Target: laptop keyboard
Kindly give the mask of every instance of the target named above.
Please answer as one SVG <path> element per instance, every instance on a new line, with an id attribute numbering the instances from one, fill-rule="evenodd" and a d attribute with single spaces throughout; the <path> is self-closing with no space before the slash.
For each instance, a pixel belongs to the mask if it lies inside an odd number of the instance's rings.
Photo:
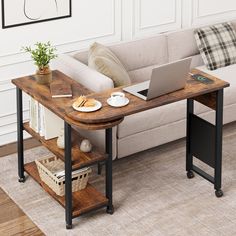
<path id="1" fill-rule="evenodd" d="M 140 94 L 147 97 L 148 89 L 144 89 L 146 90 L 142 90 L 138 92 Z"/>

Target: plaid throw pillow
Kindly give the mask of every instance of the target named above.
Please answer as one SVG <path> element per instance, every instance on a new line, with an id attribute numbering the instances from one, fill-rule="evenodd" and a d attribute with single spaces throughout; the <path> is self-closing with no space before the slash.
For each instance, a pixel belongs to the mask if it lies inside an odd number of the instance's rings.
<path id="1" fill-rule="evenodd" d="M 197 29 L 193 32 L 201 55 L 205 64 L 209 70 L 214 70 L 218 68 L 230 65 L 236 63 L 236 34 L 231 23 L 224 23 Z"/>

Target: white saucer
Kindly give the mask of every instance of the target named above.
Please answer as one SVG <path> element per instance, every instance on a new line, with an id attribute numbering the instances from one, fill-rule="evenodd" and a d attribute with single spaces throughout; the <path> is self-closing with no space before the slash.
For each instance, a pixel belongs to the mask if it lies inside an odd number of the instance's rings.
<path id="1" fill-rule="evenodd" d="M 121 107 L 125 106 L 129 104 L 129 99 L 125 97 L 125 99 L 124 103 L 118 104 L 114 104 L 111 100 L 111 98 L 108 98 L 107 101 L 108 104 L 113 107 Z"/>
<path id="2" fill-rule="evenodd" d="M 73 102 L 72 106 L 73 108 L 78 111 L 83 112 L 92 112 L 100 109 L 102 106 L 101 102 L 100 102 L 96 100 L 94 101 L 96 102 L 95 106 L 91 107 L 76 107 Z"/>

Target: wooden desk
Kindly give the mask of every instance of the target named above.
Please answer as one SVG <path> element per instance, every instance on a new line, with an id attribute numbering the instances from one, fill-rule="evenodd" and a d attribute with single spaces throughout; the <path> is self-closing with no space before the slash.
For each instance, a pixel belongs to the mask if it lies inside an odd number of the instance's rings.
<path id="1" fill-rule="evenodd" d="M 223 89 L 229 86 L 229 83 L 216 78 L 199 71 L 193 69 L 192 73 L 199 73 L 208 77 L 215 83 L 207 85 L 194 81 L 191 77 L 188 78 L 186 88 L 148 101 L 145 101 L 127 93 L 126 94 L 130 101 L 127 106 L 120 108 L 114 108 L 105 103 L 111 92 L 119 91 L 123 88 L 118 88 L 99 93 L 93 93 L 56 70 L 53 73 L 54 78 L 61 79 L 65 79 L 72 85 L 74 97 L 83 94 L 96 99 L 102 102 L 103 107 L 98 111 L 90 113 L 83 113 L 75 111 L 71 108 L 72 100 L 67 98 L 55 100 L 51 98 L 48 86 L 37 85 L 32 76 L 16 79 L 12 81 L 17 87 L 17 103 L 18 125 L 18 161 L 20 181 L 24 181 L 23 141 L 23 128 L 28 131 L 32 133 L 26 126 L 23 127 L 22 117 L 22 90 L 37 100 L 65 121 L 65 151 L 64 158 L 65 162 L 66 184 L 65 206 L 66 210 L 66 220 L 67 228 L 72 228 L 72 218 L 80 214 L 73 215 L 71 187 L 71 172 L 72 168 L 73 150 L 71 153 L 71 126 L 73 125 L 85 129 L 106 129 L 106 151 L 108 155 L 106 162 L 106 196 L 107 202 L 101 206 L 107 206 L 107 212 L 113 214 L 112 195 L 112 127 L 120 123 L 125 116 L 168 104 L 182 100 L 187 99 L 187 128 L 186 141 L 186 169 L 188 178 L 194 178 L 193 171 L 197 173 L 214 184 L 216 197 L 221 197 L 223 194 L 221 187 L 222 140 L 223 96 Z M 207 106 L 216 111 L 215 122 L 215 126 L 194 114 L 194 100 L 199 102 Z M 214 176 L 211 176 L 193 164 L 193 157 L 196 157 L 214 169 Z M 82 158 L 79 154 L 77 162 L 81 162 Z M 94 161 L 90 161 L 90 164 L 101 161 L 101 159 Z M 77 167 L 84 166 L 80 163 Z"/>
<path id="2" fill-rule="evenodd" d="M 100 93 L 89 94 L 88 97 L 95 98 L 100 101 L 101 101 L 103 106 L 101 110 L 88 114 L 81 113 L 73 110 L 70 103 L 66 109 L 66 113 L 71 119 L 88 124 L 98 124 L 101 122 L 108 122 L 133 114 L 182 100 L 187 99 L 187 131 L 186 136 L 187 140 L 186 149 L 186 168 L 188 178 L 193 178 L 193 171 L 197 173 L 209 181 L 214 184 L 216 197 L 220 197 L 224 194 L 221 189 L 221 170 L 222 148 L 222 130 L 223 108 L 223 89 L 229 86 L 229 83 L 207 74 L 201 71 L 195 69 L 191 71 L 194 74 L 201 74 L 209 78 L 215 82 L 211 84 L 204 84 L 194 80 L 189 75 L 185 88 L 156 98 L 149 101 L 145 101 L 135 96 L 123 91 L 131 102 L 126 106 L 118 109 L 109 106 L 106 101 L 112 92 L 117 91 L 122 91 L 122 88 L 113 89 Z M 215 125 L 212 124 L 206 121 L 194 114 L 194 100 L 203 104 L 214 110 L 216 114 L 215 119 Z M 215 172 L 213 177 L 208 174 L 193 164 L 193 156 L 199 159 L 213 168 Z"/>
<path id="3" fill-rule="evenodd" d="M 215 91 L 222 89 L 230 85 L 226 82 L 209 75 L 207 75 L 200 71 L 194 70 L 193 73 L 199 73 L 204 75 L 215 81 L 213 82 L 215 83 L 206 85 L 198 82 L 194 80 L 189 76 L 185 89 L 182 89 L 159 97 L 151 100 L 150 101 L 146 101 L 128 93 L 123 91 L 126 95 L 130 102 L 127 106 L 119 108 L 119 109 L 109 106 L 106 101 L 110 96 L 111 92 L 118 91 L 122 91 L 122 88 L 111 89 L 101 93 L 97 93 L 91 94 L 87 97 L 95 98 L 101 102 L 103 106 L 102 109 L 92 113 L 83 113 L 75 111 L 70 105 L 74 102 L 69 103 L 66 109 L 67 115 L 74 120 L 85 123 L 90 124 L 112 121 L 116 119 L 124 118 L 126 116 L 154 108 L 186 99 L 193 99 L 198 101 L 211 108 L 215 109 Z"/>

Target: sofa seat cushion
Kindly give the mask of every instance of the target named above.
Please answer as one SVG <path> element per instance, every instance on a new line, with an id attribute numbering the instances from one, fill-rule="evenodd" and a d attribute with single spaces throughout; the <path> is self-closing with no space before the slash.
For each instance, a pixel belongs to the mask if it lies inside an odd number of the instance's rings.
<path id="1" fill-rule="evenodd" d="M 141 112 L 125 117 L 124 121 L 119 125 L 118 126 L 118 138 L 122 138 L 133 134 L 141 132 L 168 124 L 169 123 L 183 119 L 186 117 L 186 101 L 184 100 L 178 102 L 159 107 L 142 112 Z"/>
<path id="2" fill-rule="evenodd" d="M 228 105 L 236 103 L 236 64 L 231 65 L 226 67 L 223 67 L 213 71 L 206 68 L 206 66 L 201 66 L 196 68 L 204 72 L 214 76 L 230 83 L 230 87 L 226 88 L 224 91 L 224 105 Z"/>

